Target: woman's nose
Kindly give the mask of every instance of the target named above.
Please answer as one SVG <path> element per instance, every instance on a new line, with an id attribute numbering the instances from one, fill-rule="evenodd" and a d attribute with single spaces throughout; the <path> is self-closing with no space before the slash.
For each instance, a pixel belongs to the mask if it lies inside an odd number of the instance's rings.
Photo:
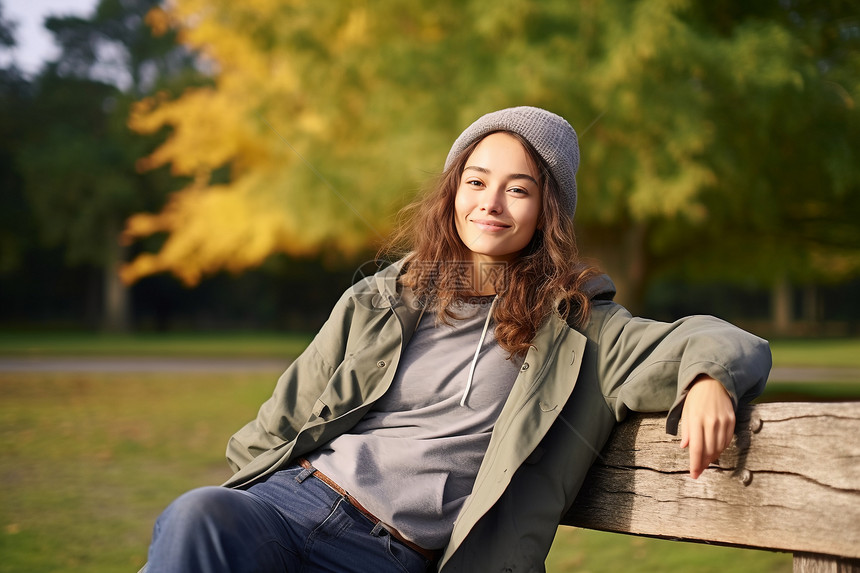
<path id="1" fill-rule="evenodd" d="M 481 210 L 491 214 L 497 214 L 503 211 L 504 206 L 503 199 L 504 201 L 504 196 L 503 192 L 494 191 L 490 190 L 486 190 L 482 195 L 480 204 L 479 206 Z"/>

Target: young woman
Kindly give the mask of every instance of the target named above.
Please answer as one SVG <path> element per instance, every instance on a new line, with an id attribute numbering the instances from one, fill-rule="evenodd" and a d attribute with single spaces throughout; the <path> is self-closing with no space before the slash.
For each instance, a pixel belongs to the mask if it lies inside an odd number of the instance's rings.
<path id="1" fill-rule="evenodd" d="M 696 478 L 727 446 L 733 436 L 735 407 L 762 391 L 771 365 L 767 342 L 712 317 L 692 317 L 669 324 L 635 318 L 613 301 L 614 288 L 608 278 L 578 262 L 573 229 L 579 151 L 575 131 L 563 118 L 539 108 L 517 107 L 481 116 L 455 140 L 438 187 L 411 208 L 398 240 L 409 249 L 404 258 L 348 289 L 306 351 L 288 368 L 255 419 L 231 437 L 226 455 L 235 472 L 224 486 L 195 489 L 173 502 L 156 522 L 148 571 L 357 571 L 541 571 L 557 527 L 613 427 L 629 411 L 668 411 L 667 432 L 682 426 L 681 446 L 689 448 L 691 477 Z"/>

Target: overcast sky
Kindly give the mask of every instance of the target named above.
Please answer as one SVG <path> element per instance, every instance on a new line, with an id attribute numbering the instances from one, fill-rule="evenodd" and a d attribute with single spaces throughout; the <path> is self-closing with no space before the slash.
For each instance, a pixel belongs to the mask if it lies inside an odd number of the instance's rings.
<path id="1" fill-rule="evenodd" d="M 75 15 L 85 17 L 91 15 L 99 0 L 0 0 L 3 8 L 2 12 L 4 19 L 13 21 L 17 24 L 14 33 L 17 44 L 13 52 L 13 58 L 21 69 L 28 73 L 35 73 L 44 61 L 56 55 L 57 49 L 53 42 L 51 34 L 43 26 L 44 17 L 51 15 Z"/>

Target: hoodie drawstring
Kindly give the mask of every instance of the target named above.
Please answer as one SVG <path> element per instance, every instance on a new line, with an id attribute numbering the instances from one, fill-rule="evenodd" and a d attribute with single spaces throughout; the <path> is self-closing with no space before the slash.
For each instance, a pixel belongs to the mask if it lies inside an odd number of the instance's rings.
<path id="1" fill-rule="evenodd" d="M 464 392 L 460 402 L 460 406 L 465 406 L 466 400 L 472 385 L 475 370 L 480 351 L 484 341 L 497 299 L 497 297 L 494 297 L 491 303 L 484 325 L 481 336 L 478 342 L 476 349 L 470 368 Z"/>

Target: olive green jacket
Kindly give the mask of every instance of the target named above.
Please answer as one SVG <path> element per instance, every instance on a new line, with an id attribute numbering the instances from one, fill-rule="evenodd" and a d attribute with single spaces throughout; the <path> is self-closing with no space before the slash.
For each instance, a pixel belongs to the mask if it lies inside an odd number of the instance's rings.
<path id="1" fill-rule="evenodd" d="M 544 562 L 559 522 L 575 498 L 586 473 L 616 423 L 629 411 L 668 411 L 667 432 L 676 433 L 682 404 L 688 387 L 698 374 L 707 374 L 722 382 L 736 404 L 762 392 L 772 362 L 767 342 L 713 317 L 692 317 L 669 324 L 632 317 L 627 310 L 611 301 L 615 290 L 608 278 L 602 277 L 588 285 L 593 304 L 588 324 L 576 331 L 556 314 L 547 319 L 536 335 L 494 429 L 471 495 L 466 500 L 438 566 L 442 572 L 544 571 Z M 261 406 L 257 418 L 238 431 L 228 443 L 227 458 L 236 472 L 224 485 L 242 488 L 275 471 L 353 427 L 390 386 L 404 348 L 416 327 L 422 311 L 410 291 L 398 285 L 400 267 L 397 263 L 356 284 L 345 293 L 312 343 L 280 377 L 272 397 Z"/>

